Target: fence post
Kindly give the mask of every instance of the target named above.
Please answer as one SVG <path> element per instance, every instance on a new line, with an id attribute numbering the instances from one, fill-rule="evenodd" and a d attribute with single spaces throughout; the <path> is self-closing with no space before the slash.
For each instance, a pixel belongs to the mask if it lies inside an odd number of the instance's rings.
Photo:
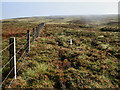
<path id="1" fill-rule="evenodd" d="M 41 23 L 41 25 L 40 23 L 36 29 L 36 37 L 37 39 L 40 35 L 40 32 L 43 27 L 44 27 L 45 23 Z"/>
<path id="2" fill-rule="evenodd" d="M 35 41 L 35 29 L 33 27 L 33 41 Z"/>
<path id="3" fill-rule="evenodd" d="M 70 44 L 72 48 L 72 39 L 70 39 Z"/>
<path id="4" fill-rule="evenodd" d="M 30 30 L 27 30 L 27 45 L 26 49 L 27 47 L 26 52 L 29 53 L 30 51 Z"/>
<path id="5" fill-rule="evenodd" d="M 10 37 L 9 42 L 10 46 L 9 50 L 11 62 L 10 60 L 10 70 L 13 69 L 12 72 L 11 71 L 11 76 L 13 79 L 14 75 L 16 80 L 16 52 L 15 41 L 15 37 Z M 13 67 L 14 67 L 15 68 L 13 68 Z"/>
<path id="6" fill-rule="evenodd" d="M 36 27 L 36 38 L 38 38 L 38 27 Z"/>
<path id="7" fill-rule="evenodd" d="M 44 26 L 44 31 L 45 33 L 47 28 L 45 24 Z"/>

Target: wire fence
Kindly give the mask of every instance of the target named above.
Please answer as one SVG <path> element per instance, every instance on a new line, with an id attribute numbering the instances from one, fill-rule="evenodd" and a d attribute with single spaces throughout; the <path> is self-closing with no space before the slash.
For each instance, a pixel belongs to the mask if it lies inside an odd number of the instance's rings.
<path id="1" fill-rule="evenodd" d="M 23 45 L 22 46 L 17 52 L 17 54 L 28 44 L 26 43 Z"/>
<path id="2" fill-rule="evenodd" d="M 10 63 L 10 62 L 13 58 L 14 56 L 1 68 L 0 72 L 1 71 Z M 28 43 L 25 44 L 18 50 L 16 54 L 18 54 L 27 44 Z M 22 57 L 22 56 L 24 53 L 20 56 Z M 28 48 L 27 47 L 27 49 L 28 49 Z M 24 49 L 24 51 L 25 51 L 25 50 Z M 21 58 L 20 57 L 20 59 L 21 59 Z M 19 60 L 19 59 L 18 58 L 18 60 Z"/>
<path id="3" fill-rule="evenodd" d="M 12 43 L 6 47 L 2 50 L 0 52 L 1 53 L 9 48 L 13 43 Z"/>
<path id="4" fill-rule="evenodd" d="M 10 64 L 10 70 L 6 76 L 4 80 L 3 79 L 0 85 L 1 88 L 2 86 L 9 77 L 10 76 L 12 76 L 12 79 L 8 87 L 9 89 L 14 79 L 16 79 L 16 73 L 18 73 L 18 72 L 22 67 L 26 58 L 26 57 L 30 50 L 30 43 L 34 41 L 35 39 L 35 30 L 33 27 L 33 31 L 32 35 L 30 35 L 30 31 L 28 29 L 27 34 L 27 42 L 21 46 L 21 49 L 20 47 L 18 51 L 17 49 L 17 53 L 16 51 L 15 36 L 13 39 L 13 37 L 9 39 L 10 44 L 2 50 L 0 52 L 1 53 L 9 48 L 10 57 L 9 55 L 10 59 L 8 61 L 0 70 L 1 72 L 7 65 L 8 67 L 9 62 Z M 37 36 L 38 37 L 40 32 L 44 26 L 45 24 L 46 23 L 42 23 L 38 25 L 38 28 L 36 28 L 36 36 L 37 34 L 36 38 L 37 40 Z M 16 70 L 16 65 L 20 62 L 18 61 L 22 60 L 22 62 L 19 68 Z M 20 53 L 21 53 L 21 50 L 22 52 L 23 50 L 22 55 L 19 55 L 21 56 L 17 59 L 17 63 L 16 60 L 16 55 Z M 25 34 L 22 38 L 18 38 L 17 41 L 23 38 L 23 37 L 26 38 L 26 36 Z M 15 75 L 12 75 L 13 74 Z"/>
<path id="5" fill-rule="evenodd" d="M 10 62 L 13 58 L 14 56 L 2 67 L 2 69 L 0 71 L 2 71 Z"/>
<path id="6" fill-rule="evenodd" d="M 17 73 L 18 73 L 20 69 L 21 69 L 24 64 L 24 62 L 26 58 L 27 54 L 26 54 L 23 60 L 23 62 L 19 68 L 18 67 Z M 11 85 L 13 81 L 15 78 L 14 76 L 10 83 L 8 87 L 9 88 L 11 88 Z"/>

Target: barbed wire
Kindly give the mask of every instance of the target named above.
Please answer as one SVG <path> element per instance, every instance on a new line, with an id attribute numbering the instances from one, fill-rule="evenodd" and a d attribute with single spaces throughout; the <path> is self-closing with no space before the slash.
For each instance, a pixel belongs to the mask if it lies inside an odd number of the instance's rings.
<path id="1" fill-rule="evenodd" d="M 26 53 L 25 57 L 24 57 L 22 65 L 18 68 L 17 72 L 18 74 L 18 72 L 21 68 L 24 63 L 25 59 L 26 59 L 27 53 Z"/>
<path id="2" fill-rule="evenodd" d="M 6 77 L 1 84 L 0 88 L 2 86 L 5 81 L 6 81 L 8 77 L 11 73 L 15 66 L 10 70 L 10 71 Z M 26 56 L 25 54 L 22 54 L 22 55 L 19 60 L 20 60 L 22 56 L 25 55 L 24 60 L 23 60 L 24 62 L 27 54 L 26 52 Z M 19 68 L 16 73 L 18 73 L 18 72 L 22 66 L 23 64 L 22 62 L 22 64 Z M 16 66 L 18 62 L 19 61 L 17 61 Z M 25 53 L 25 52 L 24 51 L 24 53 Z M 14 77 L 15 77 L 15 76 L 14 75 Z M 13 79 L 14 79 L 14 78 L 13 77 Z"/>
<path id="3" fill-rule="evenodd" d="M 6 80 L 11 73 L 15 66 L 10 70 L 10 71 L 6 77 L 1 84 L 0 88 L 2 85 Z"/>
<path id="4" fill-rule="evenodd" d="M 15 76 L 14 76 L 11 81 L 8 87 L 8 88 L 12 88 L 10 87 L 12 83 L 15 78 Z"/>
<path id="5" fill-rule="evenodd" d="M 27 43 L 25 43 L 17 52 L 16 54 L 18 54 L 20 51 L 21 50 L 23 49 L 26 44 L 27 46 Z"/>
<path id="6" fill-rule="evenodd" d="M 25 51 L 29 48 L 27 47 L 24 51 L 24 52 L 21 56 L 16 63 L 17 64 L 25 54 Z"/>
<path id="7" fill-rule="evenodd" d="M 18 38 L 17 41 L 26 37 L 26 35 L 25 35 L 23 36 L 21 37 L 23 38 Z"/>
<path id="8" fill-rule="evenodd" d="M 10 71 L 6 77 L 1 84 L 0 88 L 2 85 L 7 79 L 10 74 L 14 68 L 15 66 L 10 70 Z M 20 59 L 21 59 L 25 52 L 24 50 L 24 52 L 20 58 L 17 62 L 16 65 Z M 26 49 L 27 49 L 27 48 L 26 47 Z M 26 52 L 26 54 L 27 54 L 27 53 Z M 26 56 L 25 55 L 25 57 L 26 57 Z"/>
<path id="9" fill-rule="evenodd" d="M 2 67 L 2 69 L 0 71 L 2 71 L 10 62 L 13 58 L 14 56 Z M 20 50 L 22 50 L 27 43 L 23 45 L 19 50 L 16 54 L 17 54 L 21 51 Z"/>
<path id="10" fill-rule="evenodd" d="M 2 50 L 0 52 L 1 53 L 10 47 L 14 42 L 12 43 L 6 47 Z"/>
<path id="11" fill-rule="evenodd" d="M 18 73 L 20 69 L 21 69 L 24 64 L 25 58 L 26 60 L 27 52 L 23 60 L 23 62 L 19 68 L 16 73 Z M 11 85 L 14 79 L 15 78 L 13 78 L 10 83 L 8 87 L 9 88 L 11 88 Z M 14 75 L 14 77 L 15 77 L 15 76 Z"/>
<path id="12" fill-rule="evenodd" d="M 0 71 L 2 71 L 10 62 L 13 58 L 14 56 L 2 67 L 2 69 Z"/>
<path id="13" fill-rule="evenodd" d="M 29 47 L 28 47 L 24 50 L 24 53 L 20 57 L 18 60 L 16 64 L 17 65 L 18 62 L 19 62 L 24 55 L 23 63 L 20 66 L 18 69 L 16 73 L 18 73 L 18 72 L 22 67 L 24 65 L 24 61 L 25 61 L 27 55 L 27 52 L 26 51 Z M 15 66 L 13 66 L 13 68 L 9 71 L 8 75 L 5 77 L 5 79 L 3 80 L 3 82 L 1 82 L 1 86 L 0 87 L 3 85 L 3 83 L 7 80 L 8 77 L 14 69 Z M 4 48 L 3 50 L 0 51 L 0 53 L 6 50 L 6 49 L 9 48 L 14 42 L 7 46 L 7 47 Z M 18 54 L 25 46 L 28 42 L 25 44 L 17 52 L 16 54 Z M 3 67 L 0 71 L 4 69 L 12 59 L 14 56 Z M 8 89 L 13 81 L 15 76 L 13 78 L 11 81 L 8 87 Z M 23 37 L 26 37 L 26 35 L 23 36 L 22 38 L 18 38 L 17 41 L 23 38 Z M 30 42 L 33 42 L 33 40 L 31 39 L 32 37 L 30 37 L 30 39 L 31 41 Z M 41 30 L 40 30 L 41 31 Z M 32 36 L 32 35 L 31 35 Z M 26 52 L 26 53 L 25 52 Z M 25 56 L 24 56 L 25 55 Z"/>

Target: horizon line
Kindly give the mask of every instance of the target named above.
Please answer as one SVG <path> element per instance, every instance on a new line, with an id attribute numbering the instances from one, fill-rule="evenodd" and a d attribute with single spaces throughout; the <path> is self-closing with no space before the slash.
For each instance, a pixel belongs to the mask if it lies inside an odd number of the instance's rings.
<path id="1" fill-rule="evenodd" d="M 29 16 L 21 16 L 8 18 L 4 18 L 0 19 L 0 20 L 13 19 L 25 18 L 38 17 L 44 17 L 57 16 L 88 16 L 97 15 L 95 16 L 100 15 L 118 15 L 118 13 L 107 13 L 105 14 L 86 14 L 74 15 L 45 15 L 39 16 L 41 15 Z"/>

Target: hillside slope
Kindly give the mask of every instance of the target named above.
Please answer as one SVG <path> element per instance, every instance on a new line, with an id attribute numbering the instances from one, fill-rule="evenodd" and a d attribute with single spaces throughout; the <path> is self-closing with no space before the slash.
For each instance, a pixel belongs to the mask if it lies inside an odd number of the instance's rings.
<path id="1" fill-rule="evenodd" d="M 12 88 L 65 88 L 118 88 L 119 86 L 119 80 L 118 71 L 119 73 L 118 64 L 118 60 L 120 59 L 119 54 L 120 56 L 120 49 L 119 45 L 120 43 L 119 39 L 118 34 L 117 32 L 103 32 L 98 29 L 91 28 L 87 27 L 82 27 L 81 29 L 81 25 L 69 24 L 46 24 L 46 28 L 42 31 L 40 36 L 36 41 L 31 44 L 31 51 L 28 55 L 22 68 L 19 72 L 16 81 L 15 79 L 11 85 Z M 73 42 L 72 48 L 69 44 L 71 38 Z M 8 82 L 11 80 L 10 78 Z M 19 63 L 20 64 L 23 62 Z"/>

